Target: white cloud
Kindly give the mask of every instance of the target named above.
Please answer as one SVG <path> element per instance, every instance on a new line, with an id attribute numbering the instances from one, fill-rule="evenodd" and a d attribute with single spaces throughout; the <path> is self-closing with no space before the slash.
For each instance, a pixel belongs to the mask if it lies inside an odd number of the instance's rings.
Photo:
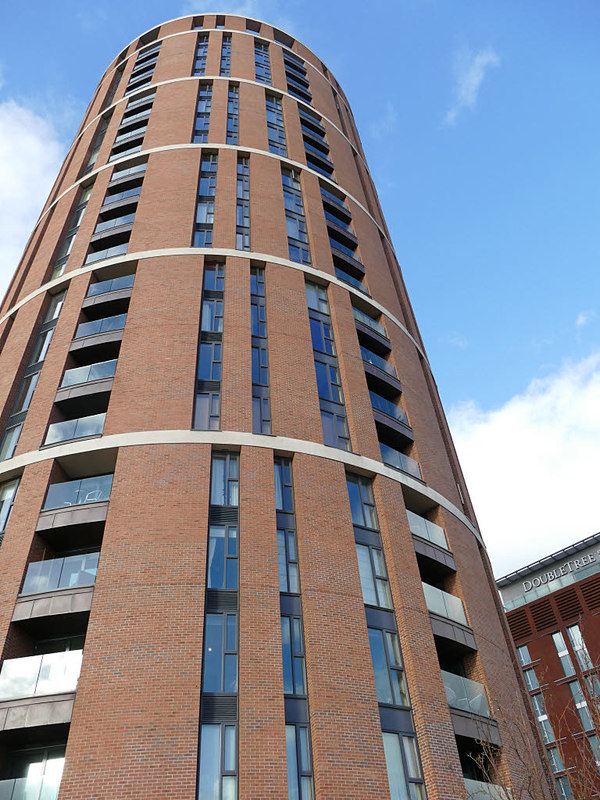
<path id="1" fill-rule="evenodd" d="M 398 113 L 394 104 L 388 101 L 379 117 L 374 118 L 370 124 L 369 131 L 372 137 L 376 139 L 383 139 L 391 135 L 396 127 L 398 118 Z"/>
<path id="2" fill-rule="evenodd" d="M 52 122 L 12 100 L 0 103 L 0 214 L 0 299 L 4 295 L 10 279 L 20 259 L 25 245 L 57 174 L 65 154 L 65 149 Z"/>
<path id="3" fill-rule="evenodd" d="M 580 329 L 585 326 L 592 321 L 595 316 L 593 311 L 588 310 L 586 311 L 581 311 L 578 315 L 575 322 L 576 328 Z"/>
<path id="4" fill-rule="evenodd" d="M 600 352 L 576 363 L 567 363 L 549 377 L 533 380 L 523 393 L 512 398 L 499 409 L 485 412 L 472 403 L 465 403 L 450 410 L 449 419 L 460 459 L 482 531 L 496 575 L 500 576 L 600 530 L 598 507 L 600 454 Z"/>
<path id="5" fill-rule="evenodd" d="M 465 110 L 475 108 L 482 83 L 489 68 L 500 66 L 500 58 L 492 48 L 489 47 L 475 52 L 465 49 L 461 50 L 456 56 L 454 70 L 455 74 L 454 103 L 445 116 L 444 123 L 451 126 L 455 124 L 459 115 Z"/>

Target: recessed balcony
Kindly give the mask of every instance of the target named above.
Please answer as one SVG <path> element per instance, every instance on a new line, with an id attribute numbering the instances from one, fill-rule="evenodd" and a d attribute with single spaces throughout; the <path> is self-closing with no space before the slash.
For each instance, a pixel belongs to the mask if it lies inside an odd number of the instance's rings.
<path id="1" fill-rule="evenodd" d="M 456 566 L 453 555 L 449 549 L 443 528 L 439 526 L 422 516 L 407 509 L 407 514 L 411 533 L 413 537 L 413 542 L 422 577 L 426 582 L 435 584 L 444 580 L 447 576 L 456 572 Z"/>
<path id="2" fill-rule="evenodd" d="M 81 587 L 93 586 L 95 583 L 99 558 L 99 552 L 93 552 L 29 563 L 20 597 L 28 595 Z"/>
<path id="3" fill-rule="evenodd" d="M 468 623 L 463 603 L 461 599 L 438 588 L 426 583 L 422 583 L 424 593 L 428 610 L 432 613 L 468 627 Z"/>
<path id="4" fill-rule="evenodd" d="M 388 445 L 380 441 L 380 449 L 383 462 L 387 465 L 400 470 L 422 481 L 421 469 L 418 461 Z"/>
<path id="5" fill-rule="evenodd" d="M 456 736 L 465 737 L 478 742 L 485 741 L 497 746 L 502 744 L 497 723 L 493 718 L 485 688 L 482 684 L 459 675 L 443 670 L 441 672 L 454 729 Z"/>
<path id="6" fill-rule="evenodd" d="M 79 367 L 66 370 L 59 390 L 63 390 L 78 385 L 88 384 L 113 378 L 116 370 L 117 359 L 113 359 L 108 361 L 94 363 L 87 366 Z M 57 396 L 57 400 L 62 399 Z"/>
<path id="7" fill-rule="evenodd" d="M 11 699 L 75 692 L 80 672 L 83 650 L 73 650 L 71 651 L 49 653 L 21 658 L 5 660 L 0 671 L 0 702 Z"/>
<path id="8" fill-rule="evenodd" d="M 344 269 L 361 277 L 365 276 L 365 269 L 362 263 L 353 250 L 330 236 L 329 239 L 334 264 L 340 266 Z"/>
<path id="9" fill-rule="evenodd" d="M 360 280 L 351 275 L 336 265 L 334 269 L 335 269 L 335 274 L 337 278 L 352 286 L 365 294 L 365 295 L 370 296 L 370 294 L 367 288 L 364 283 Z"/>
<path id="10" fill-rule="evenodd" d="M 106 502 L 110 499 L 113 477 L 112 473 L 83 479 L 50 484 L 44 505 L 43 511 L 69 508 L 94 503 Z"/>
<path id="11" fill-rule="evenodd" d="M 117 292 L 128 292 L 127 297 L 132 293 L 129 291 L 133 286 L 135 278 L 135 274 L 128 274 L 108 280 L 96 282 L 90 284 L 86 295 L 86 299 L 104 297 L 106 295 L 112 295 Z"/>
<path id="12" fill-rule="evenodd" d="M 101 413 L 50 424 L 49 426 L 44 445 L 52 445 L 77 439 L 94 437 L 102 435 L 106 417 L 106 413 Z"/>
<path id="13" fill-rule="evenodd" d="M 442 527 L 423 517 L 407 509 L 407 513 L 410 530 L 413 535 L 426 540 L 447 551 L 450 552 L 444 530 Z"/>
<path id="14" fill-rule="evenodd" d="M 78 324 L 74 338 L 76 340 L 108 332 L 120 330 L 124 328 L 127 316 L 126 314 L 120 314 L 91 321 Z"/>
<path id="15" fill-rule="evenodd" d="M 467 793 L 467 800 L 513 800 L 512 792 L 508 789 L 504 787 L 482 781 L 465 778 L 464 780 Z"/>

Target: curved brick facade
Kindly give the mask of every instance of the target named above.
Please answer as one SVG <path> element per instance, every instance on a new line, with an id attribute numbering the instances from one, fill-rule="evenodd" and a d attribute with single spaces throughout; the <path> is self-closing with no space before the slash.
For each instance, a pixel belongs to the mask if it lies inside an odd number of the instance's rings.
<path id="1" fill-rule="evenodd" d="M 288 796 L 366 800 L 389 796 L 386 756 L 396 797 L 461 798 L 486 790 L 483 780 L 518 786 L 523 769 L 510 746 L 508 719 L 528 716 L 474 515 L 349 106 L 336 80 L 305 46 L 266 24 L 235 16 L 206 15 L 169 21 L 126 47 L 102 78 L 0 309 L 0 529 L 5 529 L 0 555 L 0 635 L 5 643 L 0 681 L 0 722 L 4 780 L 20 787 L 25 763 L 35 763 L 52 798 L 66 745 L 60 800 L 122 797 L 280 800 Z M 478 773 L 470 756 L 484 753 L 490 769 Z M 15 684 L 14 673 L 30 670 L 29 683 Z"/>

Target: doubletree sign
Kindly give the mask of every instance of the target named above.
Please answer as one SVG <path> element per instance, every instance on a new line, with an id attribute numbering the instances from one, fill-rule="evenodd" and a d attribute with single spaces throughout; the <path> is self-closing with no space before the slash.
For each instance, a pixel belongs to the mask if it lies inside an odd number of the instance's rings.
<path id="1" fill-rule="evenodd" d="M 525 593 L 538 588 L 562 577 L 566 576 L 592 564 L 600 563 L 600 548 L 598 548 L 579 555 L 578 557 L 569 560 L 530 579 L 523 581 L 523 589 Z"/>

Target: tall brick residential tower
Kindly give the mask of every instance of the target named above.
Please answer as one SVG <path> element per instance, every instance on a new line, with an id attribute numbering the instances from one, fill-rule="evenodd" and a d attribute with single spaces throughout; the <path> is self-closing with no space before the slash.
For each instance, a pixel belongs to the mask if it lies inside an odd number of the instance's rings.
<path id="1" fill-rule="evenodd" d="M 0 309 L 0 643 L 0 798 L 36 800 L 172 799 L 183 800 L 450 800 L 503 798 L 527 776 L 513 745 L 510 720 L 520 719 L 523 738 L 536 760 L 537 743 L 487 559 L 435 386 L 347 100 L 334 77 L 313 53 L 286 33 L 253 19 L 215 14 L 174 19 L 140 36 L 113 61 L 101 80 Z"/>

